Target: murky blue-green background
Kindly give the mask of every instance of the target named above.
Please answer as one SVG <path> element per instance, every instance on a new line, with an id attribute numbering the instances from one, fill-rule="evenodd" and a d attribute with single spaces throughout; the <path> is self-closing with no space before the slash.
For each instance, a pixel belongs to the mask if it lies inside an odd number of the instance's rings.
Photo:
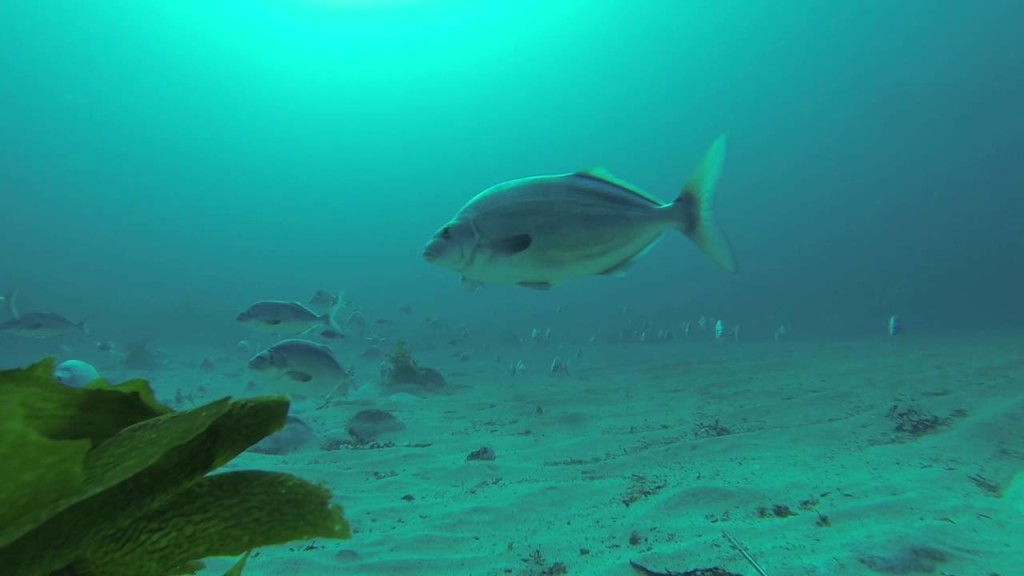
<path id="1" fill-rule="evenodd" d="M 256 298 L 306 299 L 315 288 L 345 289 L 362 309 L 382 313 L 407 304 L 479 329 L 526 329 L 566 306 L 568 318 L 586 331 L 626 307 L 638 316 L 692 318 L 702 313 L 743 323 L 748 338 L 769 338 L 777 324 L 790 323 L 801 337 L 882 334 L 889 314 L 898 313 L 913 332 L 1005 329 L 1023 324 L 1024 246 L 1021 154 L 1024 149 L 1024 3 L 1014 1 L 700 2 L 669 1 L 437 2 L 262 2 L 6 0 L 0 8 L 0 289 L 19 289 L 21 308 L 90 318 L 95 336 L 221 342 L 235 335 L 234 315 Z M 731 144 L 719 195 L 719 219 L 735 245 L 743 270 L 735 277 L 719 271 L 677 234 L 663 242 L 624 279 L 594 278 L 543 293 L 497 286 L 467 295 L 452 272 L 427 265 L 419 256 L 426 239 L 473 194 L 501 180 L 601 166 L 665 199 L 672 199 L 711 140 L 724 131 Z M 36 345 L 6 337 L 5 347 Z"/>

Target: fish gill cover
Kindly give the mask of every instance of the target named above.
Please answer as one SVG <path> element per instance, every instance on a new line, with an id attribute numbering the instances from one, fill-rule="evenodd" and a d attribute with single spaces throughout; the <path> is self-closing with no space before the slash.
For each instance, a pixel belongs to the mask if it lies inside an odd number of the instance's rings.
<path id="1" fill-rule="evenodd" d="M 203 566 L 197 561 L 208 556 L 245 554 L 255 547 L 305 538 L 348 538 L 351 530 L 329 490 L 287 474 L 258 471 L 240 471 L 207 475 L 253 444 L 283 427 L 290 404 L 285 397 L 266 397 L 241 400 L 221 399 L 186 412 L 176 412 L 157 403 L 147 382 L 138 379 L 114 386 L 100 380 L 80 390 L 63 386 L 52 377 L 54 360 L 48 359 L 26 368 L 0 372 L 0 505 L 0 563 L 6 576 L 51 576 L 81 574 L 97 576 L 164 576 L 193 573 Z M 241 574 L 245 555 L 228 574 Z"/>

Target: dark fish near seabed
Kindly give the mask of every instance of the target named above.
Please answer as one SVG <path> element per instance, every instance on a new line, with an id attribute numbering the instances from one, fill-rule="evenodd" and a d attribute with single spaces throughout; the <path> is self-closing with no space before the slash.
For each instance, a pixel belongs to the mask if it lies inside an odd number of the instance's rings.
<path id="1" fill-rule="evenodd" d="M 285 339 L 257 354 L 250 360 L 248 365 L 251 370 L 275 378 L 286 393 L 294 393 L 312 396 L 320 396 L 330 393 L 336 396 L 346 394 L 352 379 L 351 372 L 344 369 L 338 361 L 329 347 L 312 341 L 300 339 Z"/>
<path id="2" fill-rule="evenodd" d="M 12 292 L 3 296 L 11 319 L 0 323 L 0 332 L 30 338 L 44 338 L 58 336 L 76 331 L 80 331 L 88 335 L 89 332 L 86 319 L 76 323 L 59 314 L 47 312 L 32 312 L 20 313 L 15 303 L 16 294 Z"/>
<path id="3" fill-rule="evenodd" d="M 251 329 L 260 332 L 283 335 L 294 335 L 304 333 L 318 326 L 341 332 L 333 318 L 340 307 L 337 302 L 331 310 L 323 314 L 318 314 L 302 304 L 297 302 L 275 301 L 262 301 L 253 304 L 237 316 L 236 320 Z"/>
<path id="4" fill-rule="evenodd" d="M 28 312 L 22 314 L 17 318 L 0 323 L 0 332 L 31 338 L 45 338 L 63 335 L 75 331 L 81 331 L 88 336 L 89 332 L 86 319 L 76 323 L 59 314 L 51 313 Z"/>
<path id="5" fill-rule="evenodd" d="M 728 241 L 714 219 L 713 208 L 716 188 L 725 158 L 725 136 L 721 136 L 713 143 L 675 201 L 666 204 L 600 169 L 560 175 L 531 177 L 498 184 L 473 197 L 427 244 L 423 256 L 428 262 L 452 269 L 472 280 L 497 284 L 512 284 L 545 290 L 556 284 L 592 275 L 622 275 L 670 229 L 679 230 L 721 267 L 733 273 L 738 268 Z"/>

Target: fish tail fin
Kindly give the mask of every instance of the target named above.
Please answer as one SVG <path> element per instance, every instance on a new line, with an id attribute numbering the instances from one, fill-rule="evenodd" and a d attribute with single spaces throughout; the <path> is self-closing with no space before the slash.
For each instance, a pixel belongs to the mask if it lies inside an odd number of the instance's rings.
<path id="1" fill-rule="evenodd" d="M 679 196 L 669 207 L 676 217 L 676 227 L 695 243 L 702 251 L 724 269 L 730 272 L 736 272 L 738 268 L 730 243 L 714 218 L 714 204 L 717 185 L 726 155 L 726 135 L 721 135 L 712 144 L 690 177 Z"/>
<path id="2" fill-rule="evenodd" d="M 91 336 L 91 333 L 88 322 L 90 319 L 86 318 L 77 323 L 76 325 L 81 332 L 87 336 Z"/>
<path id="3" fill-rule="evenodd" d="M 15 289 L 4 294 L 3 297 L 9 316 L 16 320 L 20 318 L 20 314 L 15 301 L 17 294 Z"/>
<path id="4" fill-rule="evenodd" d="M 331 329 L 340 333 L 341 329 L 337 319 L 337 314 L 344 309 L 345 305 L 343 300 L 340 296 L 337 300 L 326 313 L 321 316 L 322 321 Z"/>

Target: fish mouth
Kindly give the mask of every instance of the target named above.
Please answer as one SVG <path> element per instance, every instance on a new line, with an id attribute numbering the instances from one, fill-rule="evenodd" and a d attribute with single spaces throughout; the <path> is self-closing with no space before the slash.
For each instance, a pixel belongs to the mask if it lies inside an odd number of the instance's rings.
<path id="1" fill-rule="evenodd" d="M 438 258 L 438 254 L 429 249 L 425 249 L 422 255 L 424 259 L 428 262 L 435 262 Z"/>

